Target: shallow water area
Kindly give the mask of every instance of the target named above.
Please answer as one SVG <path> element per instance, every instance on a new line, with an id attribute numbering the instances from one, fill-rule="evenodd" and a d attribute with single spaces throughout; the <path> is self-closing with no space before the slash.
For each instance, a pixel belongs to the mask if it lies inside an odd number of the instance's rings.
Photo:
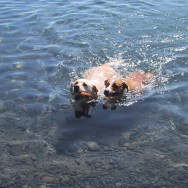
<path id="1" fill-rule="evenodd" d="M 125 1 L 95 1 L 89 0 L 77 1 L 41 0 L 37 1 L 4 0 L 0 2 L 0 92 L 0 144 L 1 149 L 0 160 L 0 187 L 21 187 L 25 188 L 46 187 L 132 187 L 188 187 L 188 119 L 187 115 L 188 97 L 188 17 L 187 12 L 188 2 L 184 0 L 166 0 L 157 2 L 152 0 Z M 124 76 L 135 70 L 149 71 L 155 73 L 155 81 L 145 88 L 142 94 L 134 95 L 130 93 L 120 101 L 116 103 L 105 103 L 102 96 L 95 102 L 82 106 L 76 106 L 71 102 L 70 89 L 70 82 L 82 77 L 84 71 L 91 67 L 100 65 L 110 61 L 114 68 Z"/>

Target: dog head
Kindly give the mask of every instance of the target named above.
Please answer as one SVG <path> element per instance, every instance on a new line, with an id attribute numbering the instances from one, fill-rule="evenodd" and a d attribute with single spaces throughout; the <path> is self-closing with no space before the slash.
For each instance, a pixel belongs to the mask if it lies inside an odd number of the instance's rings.
<path id="1" fill-rule="evenodd" d="M 105 88 L 104 93 L 105 97 L 115 97 L 122 96 L 124 92 L 125 88 L 126 89 L 128 93 L 128 87 L 126 83 L 121 79 L 118 79 L 114 80 L 114 81 L 110 83 L 109 79 L 108 81 L 107 79 L 104 84 L 105 84 Z"/>
<path id="2" fill-rule="evenodd" d="M 72 95 L 76 101 L 79 100 L 84 99 L 89 100 L 98 98 L 97 97 L 97 93 L 98 91 L 95 85 L 91 84 L 93 83 L 88 80 L 84 79 L 79 79 L 75 81 L 76 82 L 71 83 L 71 87 L 70 90 Z"/>

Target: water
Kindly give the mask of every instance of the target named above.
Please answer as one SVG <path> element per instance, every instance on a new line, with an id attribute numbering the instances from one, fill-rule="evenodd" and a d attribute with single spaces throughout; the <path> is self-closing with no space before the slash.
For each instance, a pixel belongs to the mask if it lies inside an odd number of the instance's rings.
<path id="1" fill-rule="evenodd" d="M 0 93 L 0 139 L 2 152 L 0 157 L 3 162 L 0 166 L 1 171 L 0 178 L 1 187 L 17 187 L 29 185 L 33 187 L 44 185 L 51 187 L 110 187 L 132 187 L 186 187 L 188 183 L 187 179 L 188 171 L 188 119 L 187 115 L 188 107 L 188 65 L 188 2 L 184 0 L 171 0 L 157 1 L 151 0 L 107 1 L 77 0 L 67 1 L 53 0 L 24 1 L 18 0 L 1 0 L 0 5 Z M 83 117 L 75 119 L 74 108 L 70 101 L 69 87 L 71 81 L 81 77 L 85 69 L 115 60 L 124 62 L 115 68 L 123 75 L 135 70 L 140 69 L 154 72 L 157 80 L 140 95 L 129 95 L 110 109 L 103 109 L 103 102 L 102 98 L 91 107 L 91 118 Z M 97 145 L 97 150 L 87 147 L 90 141 Z"/>

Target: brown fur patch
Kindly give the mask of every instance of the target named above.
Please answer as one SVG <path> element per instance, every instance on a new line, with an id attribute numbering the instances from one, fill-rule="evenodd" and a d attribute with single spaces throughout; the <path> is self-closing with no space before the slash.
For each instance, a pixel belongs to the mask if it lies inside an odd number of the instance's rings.
<path id="1" fill-rule="evenodd" d="M 80 94 L 86 97 L 90 97 L 94 96 L 90 93 L 83 91 L 81 92 L 80 93 Z"/>

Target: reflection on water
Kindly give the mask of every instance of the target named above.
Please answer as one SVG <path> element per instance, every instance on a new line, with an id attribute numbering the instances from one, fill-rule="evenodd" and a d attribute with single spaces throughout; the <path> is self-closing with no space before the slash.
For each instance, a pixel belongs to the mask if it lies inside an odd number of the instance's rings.
<path id="1" fill-rule="evenodd" d="M 82 116 L 85 117 L 89 118 L 93 117 L 91 115 L 92 108 L 94 108 L 96 106 L 97 102 L 86 102 L 84 103 L 74 102 L 73 105 L 75 113 L 75 117 L 77 118 L 81 118 Z"/>
<path id="2" fill-rule="evenodd" d="M 41 0 L 35 1 L 1 0 L 0 5 L 0 107 L 0 147 L 2 151 L 0 158 L 2 162 L 0 166 L 0 181 L 1 187 L 38 187 L 42 186 L 77 187 L 144 187 L 186 187 L 187 183 L 188 125 L 187 121 L 188 87 L 187 81 L 188 77 L 188 36 L 187 1 L 166 0 L 158 2 L 152 0 L 134 1 L 92 1 L 88 0 L 78 1 Z M 114 62 L 115 58 L 121 60 L 122 64 L 115 63 L 115 68 L 124 76 L 133 71 L 137 70 L 152 71 L 156 76 L 156 82 L 145 89 L 143 95 L 129 95 L 118 102 L 107 102 L 101 98 L 97 102 L 83 105 L 71 104 L 70 99 L 70 81 L 80 78 L 86 69 L 108 62 Z"/>

